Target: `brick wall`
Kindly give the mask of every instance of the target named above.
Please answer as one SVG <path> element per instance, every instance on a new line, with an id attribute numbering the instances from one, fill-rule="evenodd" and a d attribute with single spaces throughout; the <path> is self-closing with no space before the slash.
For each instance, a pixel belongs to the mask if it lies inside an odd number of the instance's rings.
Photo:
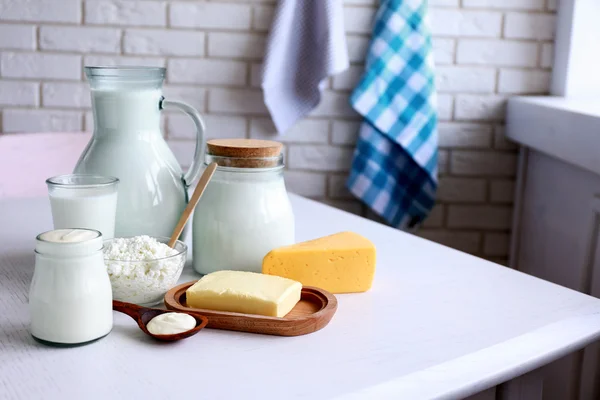
<path id="1" fill-rule="evenodd" d="M 159 65 L 169 68 L 164 95 L 190 102 L 205 116 L 210 137 L 273 138 L 273 126 L 266 113 L 260 93 L 260 65 L 275 0 L 162 1 L 158 0 L 0 0 L 0 127 L 2 132 L 91 130 L 93 125 L 87 88 L 81 69 L 86 64 Z M 548 91 L 552 59 L 555 0 L 430 0 L 439 93 L 440 139 L 440 183 L 438 203 L 419 235 L 502 263 L 507 257 L 516 164 L 516 148 L 503 137 L 504 104 L 508 95 L 544 93 Z M 369 41 L 370 27 L 376 0 L 346 0 L 345 14 L 351 69 L 331 80 L 318 109 L 284 136 L 276 138 L 287 143 L 287 185 L 291 191 L 376 219 L 344 189 L 344 183 L 351 159 L 359 120 L 348 104 L 348 95 L 362 72 L 361 64 Z M 183 114 L 166 114 L 163 123 L 170 145 L 183 164 L 188 164 L 193 150 L 192 125 Z"/>

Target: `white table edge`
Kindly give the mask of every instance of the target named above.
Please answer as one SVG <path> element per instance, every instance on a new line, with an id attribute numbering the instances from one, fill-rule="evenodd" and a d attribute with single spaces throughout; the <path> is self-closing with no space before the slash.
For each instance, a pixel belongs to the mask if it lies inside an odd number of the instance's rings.
<path id="1" fill-rule="evenodd" d="M 546 365 L 560 358 L 576 351 L 600 339 L 600 312 L 565 319 L 471 354 L 361 390 L 357 392 L 336 397 L 335 400 L 359 400 L 367 398 L 388 399 L 411 398 L 422 398 L 444 400 L 468 397 Z M 471 380 L 475 369 L 484 378 L 477 381 Z M 571 344 L 564 345 L 565 341 Z M 522 362 L 525 357 L 528 361 Z"/>

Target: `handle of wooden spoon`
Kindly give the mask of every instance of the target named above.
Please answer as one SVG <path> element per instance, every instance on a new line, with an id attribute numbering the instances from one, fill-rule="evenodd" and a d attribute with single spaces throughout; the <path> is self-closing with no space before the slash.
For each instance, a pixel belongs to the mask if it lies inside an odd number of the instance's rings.
<path id="1" fill-rule="evenodd" d="M 139 316 L 140 316 L 142 312 L 145 308 L 131 303 L 122 302 L 117 300 L 113 300 L 113 310 L 123 313 L 132 317 L 136 322 Z"/>
<path id="2" fill-rule="evenodd" d="M 205 171 L 204 171 L 188 204 L 184 210 L 176 226 L 168 243 L 169 247 L 173 248 L 177 239 L 181 234 L 191 214 L 209 182 L 217 167 L 217 163 L 214 162 L 209 164 Z"/>

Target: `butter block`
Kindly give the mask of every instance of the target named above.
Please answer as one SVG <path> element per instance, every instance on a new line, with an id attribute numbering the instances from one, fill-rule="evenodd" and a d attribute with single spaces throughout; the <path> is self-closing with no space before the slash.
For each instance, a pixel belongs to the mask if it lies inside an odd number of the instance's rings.
<path id="1" fill-rule="evenodd" d="M 374 244 L 364 237 L 356 233 L 347 231 L 296 244 L 275 249 L 268 253 L 263 260 L 262 270 L 264 274 L 275 275 L 299 281 L 303 286 L 313 286 L 327 290 L 333 293 L 365 292 L 371 288 L 375 272 L 376 252 Z"/>
<path id="2" fill-rule="evenodd" d="M 204 276 L 186 291 L 186 302 L 189 307 L 196 308 L 279 317 L 283 317 L 293 309 L 300 299 L 302 286 L 299 282 L 281 277 L 250 272 L 238 271 L 217 271 Z"/>

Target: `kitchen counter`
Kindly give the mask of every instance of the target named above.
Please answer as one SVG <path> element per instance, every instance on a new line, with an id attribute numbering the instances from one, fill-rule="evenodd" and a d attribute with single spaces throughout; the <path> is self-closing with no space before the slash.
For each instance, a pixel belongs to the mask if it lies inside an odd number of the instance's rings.
<path id="1" fill-rule="evenodd" d="M 377 269 L 373 287 L 368 293 L 337 295 L 339 308 L 331 323 L 321 331 L 305 336 L 286 338 L 206 329 L 196 336 L 174 344 L 157 343 L 146 337 L 129 317 L 115 313 L 115 328 L 106 338 L 87 346 L 65 349 L 46 347 L 34 342 L 28 331 L 27 293 L 34 266 L 34 239 L 37 234 L 51 228 L 51 215 L 47 198 L 7 200 L 0 203 L 0 397 L 60 399 L 77 398 L 138 398 L 143 399 L 188 398 L 219 399 L 247 398 L 276 399 L 382 399 L 449 399 L 469 396 L 524 374 L 600 339 L 600 300 L 300 197 L 291 195 L 297 223 L 297 241 L 305 240 L 345 230 L 353 230 L 371 239 L 377 247 Z M 198 278 L 188 266 L 181 282 Z"/>

